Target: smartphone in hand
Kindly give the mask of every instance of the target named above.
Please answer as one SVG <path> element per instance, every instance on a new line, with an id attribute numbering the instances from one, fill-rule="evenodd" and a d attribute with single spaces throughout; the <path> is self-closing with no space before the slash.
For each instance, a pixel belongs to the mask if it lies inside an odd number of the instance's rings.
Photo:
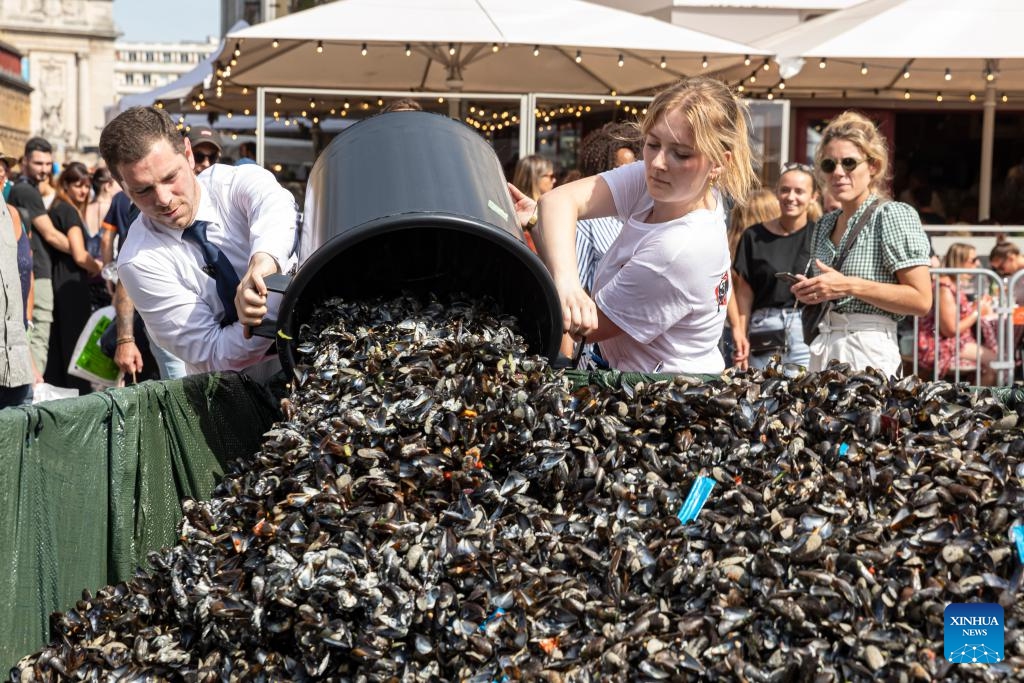
<path id="1" fill-rule="evenodd" d="M 776 278 L 781 280 L 785 282 L 790 285 L 795 284 L 801 280 L 795 274 L 787 272 L 779 272 L 775 274 Z"/>

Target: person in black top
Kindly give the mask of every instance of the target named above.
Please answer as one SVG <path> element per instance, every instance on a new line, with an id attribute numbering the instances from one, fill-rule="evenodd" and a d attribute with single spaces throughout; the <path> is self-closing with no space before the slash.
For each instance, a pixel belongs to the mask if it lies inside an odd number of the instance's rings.
<path id="1" fill-rule="evenodd" d="M 49 215 L 56 229 L 65 235 L 69 242 L 70 254 L 53 250 L 50 254 L 53 266 L 54 318 L 51 333 L 47 366 L 44 377 L 52 385 L 79 389 L 80 395 L 91 392 L 90 382 L 67 375 L 68 368 L 78 339 L 92 312 L 89 280 L 100 273 L 101 262 L 90 255 L 85 244 L 84 212 L 87 206 L 91 188 L 91 179 L 87 168 L 81 162 L 71 162 L 66 166 L 57 183 L 57 196 L 50 208 Z"/>
<path id="2" fill-rule="evenodd" d="M 795 306 L 795 298 L 790 291 L 791 283 L 777 277 L 777 273 L 805 273 L 810 257 L 810 237 L 815 219 L 819 218 L 816 183 L 812 168 L 803 164 L 790 163 L 783 166 L 777 190 L 781 213 L 779 217 L 751 227 L 743 233 L 736 251 L 734 265 L 735 279 L 734 284 L 738 318 L 732 329 L 735 350 L 733 360 L 740 369 L 765 367 L 773 355 L 781 355 L 783 362 L 808 366 L 809 350 L 803 339 L 800 311 Z"/>
<path id="3" fill-rule="evenodd" d="M 24 220 L 22 226 L 30 231 L 30 242 L 33 254 L 34 294 L 29 333 L 30 349 L 39 372 L 44 372 L 47 360 L 50 329 L 53 319 L 53 298 L 51 253 L 56 252 L 67 254 L 70 249 L 67 236 L 55 228 L 49 216 L 37 186 L 51 175 L 53 165 L 52 148 L 44 138 L 32 137 L 26 143 L 21 165 L 22 174 L 11 189 L 7 202 L 18 210 Z"/>

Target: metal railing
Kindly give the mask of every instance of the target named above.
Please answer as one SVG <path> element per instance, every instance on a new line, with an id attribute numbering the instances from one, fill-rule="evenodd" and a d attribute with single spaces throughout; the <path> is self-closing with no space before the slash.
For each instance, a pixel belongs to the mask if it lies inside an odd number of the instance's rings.
<path id="1" fill-rule="evenodd" d="M 939 314 L 939 302 L 941 290 L 940 276 L 951 276 L 953 281 L 957 323 L 960 323 L 960 294 L 973 291 L 975 304 L 980 309 L 983 298 L 987 296 L 991 297 L 994 319 L 994 334 L 996 341 L 995 358 L 986 365 L 996 373 L 995 385 L 1006 386 L 1012 384 L 1014 379 L 1015 359 L 1013 316 L 1016 305 L 1012 293 L 1016 284 L 1024 275 L 1024 271 L 1017 273 L 1007 282 L 997 273 L 989 269 L 977 268 L 932 268 L 933 284 L 933 316 L 935 323 L 932 331 L 935 351 L 935 356 L 932 363 L 932 380 L 945 378 L 940 376 L 941 340 Z M 986 363 L 983 358 L 984 341 L 983 326 L 991 324 L 979 315 L 973 327 L 977 351 L 973 356 L 962 356 L 959 340 L 953 347 L 953 357 L 947 376 L 957 382 L 973 380 L 974 385 L 981 385 Z M 913 374 L 921 374 L 919 338 L 921 319 L 915 317 L 913 328 Z"/>

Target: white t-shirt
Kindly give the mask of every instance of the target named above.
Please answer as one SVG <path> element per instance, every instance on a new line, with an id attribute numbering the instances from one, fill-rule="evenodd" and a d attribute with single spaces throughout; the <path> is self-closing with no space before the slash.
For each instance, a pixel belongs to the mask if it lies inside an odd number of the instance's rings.
<path id="1" fill-rule="evenodd" d="M 678 219 L 662 223 L 644 223 L 654 204 L 647 191 L 643 162 L 637 162 L 600 174 L 610 188 L 623 229 L 597 267 L 594 283 L 595 301 L 599 309 L 625 333 L 599 343 L 602 355 L 614 369 L 623 371 L 715 374 L 724 371 L 725 363 L 718 346 L 723 330 L 731 285 L 730 262 L 723 203 L 718 191 L 714 191 L 715 210 L 696 210 Z"/>

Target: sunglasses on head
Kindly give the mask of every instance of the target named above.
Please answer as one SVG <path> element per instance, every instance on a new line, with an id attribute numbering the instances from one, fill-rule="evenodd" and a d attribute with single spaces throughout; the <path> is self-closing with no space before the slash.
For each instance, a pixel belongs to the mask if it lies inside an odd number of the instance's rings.
<path id="1" fill-rule="evenodd" d="M 814 168 L 808 164 L 797 162 L 787 162 L 781 165 L 781 173 L 784 174 L 794 170 L 803 172 L 813 176 Z"/>
<path id="2" fill-rule="evenodd" d="M 819 166 L 823 172 L 829 174 L 834 172 L 837 166 L 841 166 L 845 172 L 850 173 L 862 163 L 867 162 L 867 158 L 858 159 L 851 157 L 845 157 L 840 160 L 836 160 L 831 158 L 825 158 L 820 161 Z"/>
<path id="3" fill-rule="evenodd" d="M 193 153 L 196 163 L 203 163 L 209 160 L 211 164 L 217 163 L 220 155 L 219 152 L 206 153 L 193 150 Z"/>

